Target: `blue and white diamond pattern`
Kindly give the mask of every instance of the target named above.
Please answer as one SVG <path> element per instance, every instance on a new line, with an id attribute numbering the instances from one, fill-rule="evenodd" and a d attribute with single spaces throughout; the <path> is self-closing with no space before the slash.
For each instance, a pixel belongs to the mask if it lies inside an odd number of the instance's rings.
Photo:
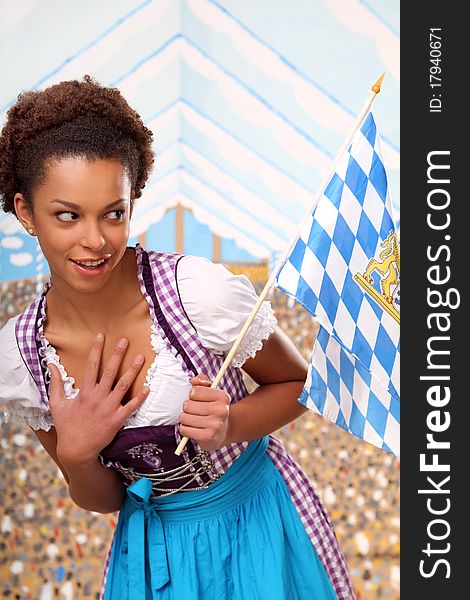
<path id="1" fill-rule="evenodd" d="M 395 228 L 385 168 L 381 156 L 379 136 L 372 114 L 368 113 L 348 149 L 340 159 L 334 174 L 304 227 L 290 255 L 276 278 L 278 287 L 293 297 L 318 319 L 321 325 L 319 336 L 313 352 L 307 381 L 300 401 L 361 438 L 396 454 L 399 450 L 399 323 L 355 281 L 354 276 L 365 272 L 370 259 L 380 260 L 381 244 Z M 379 281 L 378 274 L 374 272 L 374 280 Z"/>

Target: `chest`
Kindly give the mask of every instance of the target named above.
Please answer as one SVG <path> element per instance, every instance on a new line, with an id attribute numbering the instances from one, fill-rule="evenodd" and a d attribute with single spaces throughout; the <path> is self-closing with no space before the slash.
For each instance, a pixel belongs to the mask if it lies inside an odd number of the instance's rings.
<path id="1" fill-rule="evenodd" d="M 156 355 L 151 343 L 151 330 L 152 322 L 146 301 L 142 299 L 132 312 L 116 322 L 101 329 L 105 338 L 99 369 L 98 382 L 100 379 L 103 371 L 111 358 L 119 340 L 125 337 L 129 342 L 117 374 L 115 382 L 129 369 L 133 360 L 137 354 L 143 355 L 145 360 L 135 380 L 123 399 L 123 405 L 138 393 L 146 381 L 147 373 L 155 359 Z M 94 342 L 95 333 L 86 329 L 76 328 L 73 332 L 62 332 L 56 331 L 52 328 L 48 330 L 46 322 L 45 335 L 48 341 L 55 349 L 62 365 L 69 376 L 74 378 L 76 390 L 80 388 L 89 354 Z"/>

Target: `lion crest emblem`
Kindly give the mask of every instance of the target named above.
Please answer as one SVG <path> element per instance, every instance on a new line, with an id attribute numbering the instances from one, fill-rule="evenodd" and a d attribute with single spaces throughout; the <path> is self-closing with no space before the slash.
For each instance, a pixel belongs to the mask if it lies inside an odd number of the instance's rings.
<path id="1" fill-rule="evenodd" d="M 379 253 L 377 258 L 373 257 L 369 260 L 365 270 L 362 274 L 358 272 L 354 277 L 355 281 L 399 323 L 400 321 L 400 257 L 398 240 L 395 232 L 391 231 L 387 237 L 380 245 L 382 249 Z"/>

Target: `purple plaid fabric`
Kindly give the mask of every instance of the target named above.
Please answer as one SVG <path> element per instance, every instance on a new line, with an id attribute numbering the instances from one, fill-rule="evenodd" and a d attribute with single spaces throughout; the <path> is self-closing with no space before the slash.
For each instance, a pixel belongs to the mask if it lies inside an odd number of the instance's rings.
<path id="1" fill-rule="evenodd" d="M 15 331 L 18 347 L 23 358 L 24 362 L 37 386 L 41 396 L 41 400 L 45 407 L 48 407 L 49 390 L 49 386 L 48 382 L 50 377 L 43 355 L 42 348 L 39 339 L 39 333 L 42 329 L 42 323 L 45 317 L 45 295 L 51 286 L 51 281 L 47 280 L 40 297 L 28 306 L 19 316 L 16 323 Z"/>
<path id="2" fill-rule="evenodd" d="M 198 373 L 204 373 L 211 379 L 215 378 L 225 356 L 215 355 L 202 346 L 194 327 L 188 318 L 180 299 L 177 284 L 177 267 L 182 255 L 171 253 L 145 252 L 138 244 L 136 248 L 138 274 L 141 290 L 150 307 L 152 318 L 162 337 L 175 355 L 189 378 Z M 339 600 L 350 600 L 356 598 L 347 567 L 334 532 L 333 526 L 324 506 L 300 466 L 291 459 L 284 447 L 276 438 L 271 435 L 267 453 L 285 480 L 294 504 L 315 549 L 333 585 Z M 51 284 L 48 281 L 40 298 L 31 304 L 18 319 L 16 330 L 18 346 L 47 407 L 48 401 L 48 372 L 40 353 L 39 332 L 45 317 L 44 298 Z M 248 442 L 231 445 L 210 453 L 213 464 L 214 475 L 222 475 L 247 446 Z M 229 393 L 233 403 L 247 395 L 240 369 L 229 368 L 219 386 Z M 105 564 L 100 599 L 104 597 L 111 547 Z M 182 456 L 188 463 L 189 457 L 187 450 Z M 182 439 L 176 426 L 177 440 Z M 198 446 L 193 441 L 196 451 Z"/>

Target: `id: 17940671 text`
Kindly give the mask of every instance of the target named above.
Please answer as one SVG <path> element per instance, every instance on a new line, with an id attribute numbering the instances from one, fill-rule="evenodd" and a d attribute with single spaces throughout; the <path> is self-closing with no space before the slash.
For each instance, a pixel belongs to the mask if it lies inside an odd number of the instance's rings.
<path id="1" fill-rule="evenodd" d="M 429 28 L 429 85 L 431 89 L 431 97 L 429 103 L 429 112 L 434 113 L 440 113 L 442 110 L 442 69 L 441 65 L 442 57 L 442 43 L 441 28 Z"/>

